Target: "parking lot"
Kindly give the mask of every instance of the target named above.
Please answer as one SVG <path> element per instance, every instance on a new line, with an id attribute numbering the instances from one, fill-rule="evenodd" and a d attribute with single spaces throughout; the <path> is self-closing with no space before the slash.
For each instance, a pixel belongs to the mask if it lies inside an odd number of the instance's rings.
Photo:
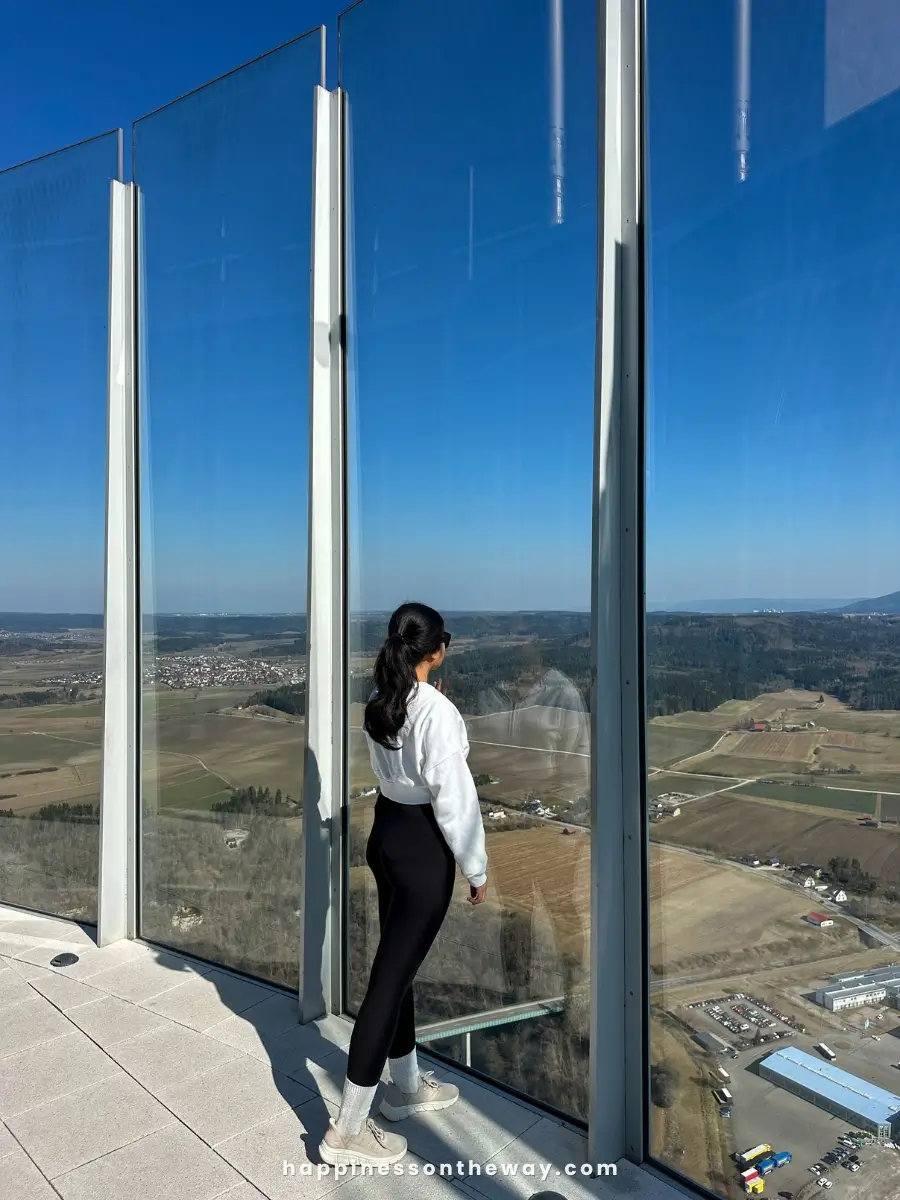
<path id="1" fill-rule="evenodd" d="M 857 1151 L 862 1168 L 855 1174 L 836 1164 L 827 1173 L 833 1188 L 820 1187 L 808 1169 L 839 1143 L 838 1139 L 850 1129 L 846 1119 L 837 1118 L 757 1075 L 754 1064 L 776 1047 L 742 1050 L 735 1061 L 724 1057 L 720 1061 L 732 1077 L 728 1086 L 734 1098 L 730 1123 L 735 1148 L 740 1151 L 764 1142 L 771 1144 L 774 1151 L 790 1150 L 794 1161 L 767 1177 L 765 1195 L 777 1196 L 788 1190 L 796 1200 L 811 1200 L 816 1194 L 838 1200 L 860 1196 L 870 1200 L 895 1200 L 900 1194 L 900 1152 L 874 1145 Z M 900 1072 L 890 1067 L 891 1053 L 900 1061 L 900 1044 L 893 1037 L 876 1042 L 853 1035 L 855 1054 L 850 1049 L 838 1054 L 838 1065 L 884 1086 L 900 1084 Z M 796 1035 L 791 1040 L 808 1053 L 815 1054 L 813 1037 Z M 739 1168 L 734 1168 L 737 1182 Z"/>
<path id="2" fill-rule="evenodd" d="M 787 1017 L 782 1018 L 762 1000 L 742 993 L 715 997 L 685 1005 L 684 1014 L 689 1023 L 699 1031 L 713 1032 L 737 1048 L 777 1042 L 796 1033 L 796 1027 L 792 1028 Z"/>

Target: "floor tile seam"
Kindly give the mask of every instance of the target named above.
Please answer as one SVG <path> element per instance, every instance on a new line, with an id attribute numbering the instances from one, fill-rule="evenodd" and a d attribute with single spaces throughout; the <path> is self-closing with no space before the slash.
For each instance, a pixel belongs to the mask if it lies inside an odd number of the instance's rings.
<path id="1" fill-rule="evenodd" d="M 44 1176 L 50 1184 L 62 1180 L 67 1176 L 122 1150 L 134 1145 L 147 1138 L 171 1128 L 173 1124 L 180 1123 L 173 1116 L 172 1119 L 156 1129 L 129 1139 L 113 1149 L 93 1156 L 75 1166 L 52 1176 Z"/>
<path id="2" fill-rule="evenodd" d="M 62 1014 L 72 1026 L 73 1031 L 79 1032 L 89 1040 L 109 1061 L 114 1066 L 121 1072 L 129 1078 L 148 1096 L 162 1107 L 169 1115 L 173 1120 L 161 1128 L 169 1128 L 172 1123 L 176 1123 L 190 1135 L 196 1138 L 205 1146 L 224 1164 L 241 1176 L 241 1181 L 249 1184 L 253 1187 L 252 1181 L 239 1169 L 225 1159 L 215 1148 L 207 1143 L 178 1117 L 169 1106 L 148 1087 L 133 1075 L 128 1069 L 118 1062 L 89 1034 L 82 1030 L 69 1019 L 66 1013 L 51 1001 L 47 1001 Z M 154 1136 L 152 1132 L 125 1144 L 127 1145 L 134 1145 L 148 1137 Z M 117 1152 L 117 1150 L 113 1150 L 90 1161 L 97 1162 L 108 1156 Z M 50 1180 L 41 1172 L 42 1177 L 46 1179 L 49 1185 L 53 1187 L 53 1182 Z M 82 1088 L 77 1088 L 65 1095 L 71 1095 L 75 1092 L 85 1090 Z M 71 1174 L 71 1172 L 67 1172 L 55 1177 L 57 1179 L 63 1179 L 65 1174 Z M 238 1057 L 248 1057 L 239 1052 L 238 1052 Z M 25 1111 L 32 1111 L 36 1108 L 42 1106 L 33 1106 L 33 1108 Z M 81 1167 L 71 1169 L 74 1171 L 81 1169 Z M 54 1190 L 60 1195 L 59 1191 L 54 1186 Z M 56 1101 L 64 1097 L 55 1097 Z M 137 1039 L 126 1039 L 129 1041 L 133 1041 Z M 160 1129 L 153 1132 L 159 1133 Z M 84 1085 L 87 1087 L 93 1086 L 91 1085 Z M 125 1147 L 120 1147 L 116 1149 L 122 1149 Z M 124 1042 L 117 1044 L 124 1045 Z M 88 1164 L 81 1164 L 82 1167 Z"/>
<path id="3" fill-rule="evenodd" d="M 93 988 L 98 992 L 98 996 L 89 1000 L 85 1000 L 62 1011 L 67 1015 L 70 1013 L 97 1003 L 102 1000 L 108 998 L 127 1004 L 136 1009 L 140 1009 L 161 1020 L 206 1037 L 210 1037 L 208 1030 L 225 1023 L 225 1021 L 229 1020 L 234 1016 L 239 1016 L 243 1017 L 251 1009 L 243 1010 L 239 1013 L 231 1013 L 231 1015 L 202 1029 L 197 1029 L 195 1026 L 187 1024 L 177 1018 L 148 1007 L 148 1003 L 152 1000 L 173 991 L 176 991 L 193 981 L 186 981 L 162 992 L 155 994 L 140 1001 L 133 1000 L 127 997 L 120 996 L 113 992 L 103 990 L 88 982 L 89 979 L 97 978 L 95 976 L 91 976 L 84 980 L 72 980 Z M 135 1038 L 122 1039 L 123 1041 L 115 1043 L 116 1046 L 124 1044 L 124 1041 L 130 1041 L 138 1037 L 146 1036 L 146 1033 L 155 1032 L 151 1030 L 141 1034 L 135 1035 Z M 210 1040 L 215 1042 L 219 1045 L 229 1045 L 229 1043 L 224 1042 L 216 1038 L 210 1038 Z M 34 983 L 28 979 L 27 983 Z M 259 1001 L 256 1003 L 262 1003 L 265 1001 Z"/>
<path id="4" fill-rule="evenodd" d="M 210 1149 L 214 1150 L 235 1138 L 240 1137 L 272 1121 L 277 1120 L 286 1113 L 278 1113 L 253 1121 L 253 1123 L 236 1132 L 221 1138 L 215 1143 L 207 1141 L 200 1133 L 196 1134 Z M 322 1098 L 316 1093 L 311 1093 L 296 1104 L 288 1106 L 288 1111 L 296 1113 L 298 1109 L 318 1098 Z"/>
<path id="5" fill-rule="evenodd" d="M 229 1009 L 230 1015 L 219 1021 L 214 1022 L 209 1026 L 202 1030 L 197 1030 L 195 1026 L 186 1025 L 177 1018 L 148 1007 L 151 1001 L 158 999 L 163 996 L 176 992 L 182 988 L 187 986 L 196 980 L 188 980 L 178 984 L 172 988 L 166 989 L 140 1001 L 126 1001 L 144 1009 L 162 1018 L 183 1026 L 183 1027 L 192 1029 L 196 1032 L 206 1034 L 207 1030 L 222 1024 L 234 1017 L 243 1017 L 260 1004 L 265 1003 L 268 997 L 256 1001 L 246 1009 L 243 1009 L 238 1012 Z"/>
<path id="6" fill-rule="evenodd" d="M 40 1168 L 16 1135 L 6 1124 L 5 1126 L 8 1132 L 15 1142 L 17 1147 L 25 1156 L 42 1178 L 59 1198 L 62 1200 L 61 1194 L 51 1181 Z M 10 1156 L 5 1154 L 0 1160 L 1 1164 L 3 1159 Z"/>
<path id="7" fill-rule="evenodd" d="M 53 1042 L 61 1040 L 66 1037 L 70 1036 L 70 1030 L 69 1032 L 61 1033 L 54 1036 L 27 1046 L 20 1047 L 7 1053 L 0 1053 L 0 1064 L 15 1056 L 50 1044 Z M 0 1015 L 5 1010 L 0 1009 Z"/>
<path id="8" fill-rule="evenodd" d="M 200 975 L 204 977 L 212 972 L 222 973 L 240 982 L 245 982 L 264 989 L 275 995 L 288 995 L 296 998 L 297 994 L 296 990 L 261 979 L 231 967 L 195 957 L 188 952 L 172 949 L 158 943 L 150 942 L 139 937 L 128 939 L 135 945 L 158 954 L 167 954 L 175 958 L 180 958 L 197 970 Z"/>

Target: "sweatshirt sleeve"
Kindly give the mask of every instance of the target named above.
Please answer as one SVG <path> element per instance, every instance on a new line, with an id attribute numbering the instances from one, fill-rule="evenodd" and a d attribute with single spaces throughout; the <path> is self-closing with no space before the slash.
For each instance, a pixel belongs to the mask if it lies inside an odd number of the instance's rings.
<path id="1" fill-rule="evenodd" d="M 487 861 L 483 823 L 476 788 L 467 761 L 468 743 L 462 718 L 451 708 L 431 722 L 423 776 L 432 794 L 432 806 L 438 823 L 462 873 L 473 887 L 481 886 L 486 880 Z"/>

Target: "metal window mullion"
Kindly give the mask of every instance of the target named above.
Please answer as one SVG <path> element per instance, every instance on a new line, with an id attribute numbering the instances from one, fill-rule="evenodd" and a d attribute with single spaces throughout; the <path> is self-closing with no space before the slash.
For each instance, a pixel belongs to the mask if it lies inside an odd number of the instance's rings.
<path id="1" fill-rule="evenodd" d="M 310 336 L 310 445 L 307 736 L 304 782 L 304 858 L 300 963 L 300 1015 L 304 1022 L 341 1009 L 342 813 L 344 770 L 344 657 L 343 334 L 341 204 L 341 94 L 316 87 L 314 94 L 314 124 Z"/>
<path id="2" fill-rule="evenodd" d="M 135 314 L 136 310 L 135 231 L 135 187 L 115 181 L 111 182 L 108 341 L 107 478 L 105 557 L 103 733 L 98 891 L 98 941 L 101 946 L 135 935 L 135 830 L 137 818 L 137 703 L 138 669 L 136 606 L 137 591 Z"/>
<path id="3" fill-rule="evenodd" d="M 591 1008 L 589 1162 L 614 1161 L 624 1155 L 639 1163 L 643 1158 L 646 971 L 644 905 L 645 828 L 641 813 L 643 747 L 641 478 L 642 380 L 640 202 L 640 0 L 598 0 L 599 174 L 599 253 L 597 358 L 595 380 L 595 479 L 593 517 L 592 610 L 593 679 L 591 713 L 592 747 Z"/>

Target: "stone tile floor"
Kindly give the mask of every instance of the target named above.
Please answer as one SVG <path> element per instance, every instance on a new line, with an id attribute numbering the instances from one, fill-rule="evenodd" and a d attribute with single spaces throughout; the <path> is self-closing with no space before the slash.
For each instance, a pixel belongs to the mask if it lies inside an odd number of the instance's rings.
<path id="1" fill-rule="evenodd" d="M 580 1171 L 586 1148 L 582 1132 L 438 1063 L 437 1073 L 460 1084 L 462 1096 L 451 1110 L 403 1122 L 411 1152 L 390 1176 L 337 1175 L 318 1160 L 317 1147 L 343 1083 L 350 1024 L 336 1017 L 299 1026 L 296 1000 L 285 993 L 176 954 L 129 941 L 98 949 L 90 933 L 73 924 L 0 906 L 0 1200 L 275 1200 L 323 1196 L 340 1188 L 343 1200 L 386 1197 L 420 1200 L 523 1200 L 548 1189 L 572 1200 L 632 1194 L 657 1200 L 672 1196 L 670 1188 L 629 1164 L 620 1163 L 616 1179 L 567 1178 L 566 1163 Z M 77 964 L 51 969 L 49 960 L 65 949 L 80 956 Z"/>

